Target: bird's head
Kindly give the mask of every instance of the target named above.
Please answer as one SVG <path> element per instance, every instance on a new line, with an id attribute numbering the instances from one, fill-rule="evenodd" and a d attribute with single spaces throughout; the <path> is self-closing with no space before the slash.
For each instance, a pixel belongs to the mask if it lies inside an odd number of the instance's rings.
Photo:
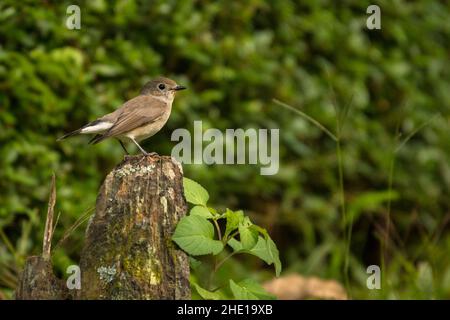
<path id="1" fill-rule="evenodd" d="M 179 85 L 174 81 L 170 79 L 162 77 L 158 77 L 146 83 L 142 89 L 141 92 L 142 95 L 151 95 L 159 97 L 165 97 L 169 99 L 173 99 L 176 92 L 181 90 L 186 89 L 186 87 Z"/>

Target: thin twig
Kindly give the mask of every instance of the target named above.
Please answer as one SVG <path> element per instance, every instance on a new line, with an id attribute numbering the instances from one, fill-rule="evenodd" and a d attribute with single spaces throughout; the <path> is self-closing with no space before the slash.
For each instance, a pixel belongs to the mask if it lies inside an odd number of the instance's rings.
<path id="1" fill-rule="evenodd" d="M 350 100 L 344 108 L 343 111 L 338 107 L 337 96 L 331 82 L 331 76 L 326 69 L 329 87 L 332 97 L 332 104 L 335 111 L 336 121 L 336 153 L 338 162 L 339 196 L 342 220 L 344 232 L 345 246 L 344 269 L 344 274 L 345 286 L 348 292 L 349 296 L 351 296 L 351 291 L 349 275 L 350 251 L 352 233 L 353 223 L 353 216 L 350 216 L 351 220 L 349 224 L 348 230 L 346 230 L 347 222 L 347 213 L 345 199 L 344 174 L 343 169 L 343 158 L 341 144 L 342 137 L 341 135 L 343 127 L 343 121 L 347 115 L 353 101 L 353 93 Z"/>
<path id="2" fill-rule="evenodd" d="M 0 237 L 6 245 L 6 246 L 11 253 L 16 259 L 17 255 L 17 254 L 15 249 L 13 245 L 7 236 L 2 228 L 0 226 Z"/>
<path id="3" fill-rule="evenodd" d="M 44 233 L 43 246 L 43 251 L 42 255 L 44 259 L 49 260 L 51 256 L 51 243 L 53 235 L 53 225 L 54 209 L 56 201 L 56 195 L 55 176 L 54 172 L 52 175 L 51 188 L 48 205 L 48 209 Z"/>
<path id="4" fill-rule="evenodd" d="M 52 232 L 54 233 L 54 231 L 55 231 L 60 218 L 61 212 L 62 211 L 59 211 L 56 218 L 53 228 Z"/>
<path id="5" fill-rule="evenodd" d="M 92 207 L 88 209 L 87 210 L 81 217 L 77 219 L 73 225 L 69 227 L 70 228 L 66 231 L 64 233 L 62 237 L 58 242 L 55 247 L 56 248 L 60 247 L 63 243 L 71 234 L 74 231 L 81 225 L 90 217 L 90 213 L 92 212 L 95 207 Z"/>
<path id="6" fill-rule="evenodd" d="M 354 95 L 354 93 L 353 92 L 349 100 L 349 101 L 345 107 L 344 108 L 344 112 L 343 110 L 342 115 L 340 121 L 340 131 L 342 131 L 344 126 L 345 122 L 346 119 L 350 109 L 353 103 Z"/>
<path id="7" fill-rule="evenodd" d="M 382 278 L 382 291 L 387 292 L 388 279 L 387 274 L 386 266 L 389 247 L 389 238 L 391 219 L 392 187 L 393 189 L 393 178 L 395 166 L 396 157 L 396 153 L 395 148 L 390 156 L 388 174 L 388 200 L 387 209 L 385 217 L 385 225 L 386 231 L 382 233 L 381 238 L 381 247 L 380 245 L 381 253 L 381 270 L 386 276 Z M 394 142 L 401 137 L 400 129 L 400 123 L 397 123 L 395 130 L 394 138 Z M 394 148 L 394 146 L 391 147 Z"/>
<path id="8" fill-rule="evenodd" d="M 338 139 L 334 134 L 319 122 L 305 113 L 291 106 L 276 99 L 273 99 L 273 102 L 290 110 L 298 114 L 309 121 L 324 132 L 335 141 L 339 140 Z"/>
<path id="9" fill-rule="evenodd" d="M 426 126 L 440 114 L 436 114 L 431 117 L 431 118 L 424 122 L 413 130 L 398 146 L 395 150 L 395 153 L 397 153 L 410 139 L 422 129 Z"/>

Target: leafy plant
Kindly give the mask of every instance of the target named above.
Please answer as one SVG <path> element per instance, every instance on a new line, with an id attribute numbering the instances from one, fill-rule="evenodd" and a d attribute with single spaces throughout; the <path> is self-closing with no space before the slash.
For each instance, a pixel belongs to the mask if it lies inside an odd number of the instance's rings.
<path id="1" fill-rule="evenodd" d="M 212 269 L 214 274 L 229 258 L 237 254 L 249 254 L 258 257 L 269 265 L 274 265 L 276 276 L 281 273 L 281 265 L 278 248 L 265 229 L 252 223 L 249 217 L 244 215 L 243 210 L 235 211 L 228 209 L 221 213 L 208 206 L 209 194 L 199 183 L 187 178 L 183 178 L 186 201 L 194 205 L 188 215 L 180 220 L 173 235 L 173 241 L 191 257 L 191 261 L 198 266 L 201 262 L 192 257 L 212 254 L 214 262 Z M 273 299 L 274 297 L 265 291 L 256 281 L 249 279 L 237 282 L 230 279 L 228 287 L 233 297 L 237 299 Z M 227 297 L 225 288 L 209 290 L 202 287 L 194 282 L 193 286 L 203 299 L 222 299 Z M 222 260 L 217 261 L 216 257 L 225 251 L 230 251 Z M 224 228 L 220 227 L 219 221 L 224 223 Z"/>
<path id="2" fill-rule="evenodd" d="M 70 30 L 65 27 L 66 9 L 74 1 L 46 1 L 44 6 L 37 6 L 35 1 L 1 0 L 0 9 L 0 298 L 12 298 L 17 270 L 21 269 L 26 256 L 40 253 L 45 220 L 39 216 L 47 207 L 48 183 L 53 171 L 58 173 L 56 212 L 64 212 L 55 231 L 55 238 L 64 238 L 64 233 L 94 204 L 100 181 L 124 156 L 115 140 L 87 148 L 88 137 L 76 138 L 67 143 L 56 143 L 57 137 L 117 108 L 125 101 L 137 95 L 142 85 L 153 76 L 166 75 L 189 87 L 177 100 L 165 129 L 143 143 L 145 149 L 169 155 L 175 143 L 170 138 L 173 130 L 184 127 L 193 133 L 193 120 L 202 119 L 204 128 L 280 128 L 280 173 L 270 179 L 260 175 L 258 165 L 182 165 L 185 175 L 196 179 L 212 194 L 220 195 L 222 207 L 234 208 L 232 203 L 239 203 L 248 211 L 258 211 L 270 229 L 278 230 L 277 246 L 285 255 L 283 266 L 293 272 L 344 281 L 345 260 L 353 297 L 357 299 L 403 298 L 423 298 L 427 295 L 415 286 L 419 263 L 427 262 L 433 271 L 435 298 L 448 299 L 450 295 L 450 233 L 448 229 L 450 206 L 449 74 L 448 47 L 450 13 L 444 1 L 383 1 L 382 30 L 368 30 L 365 26 L 366 10 L 371 1 L 350 0 L 339 6 L 329 6 L 330 1 L 166 1 L 82 1 L 82 30 Z M 337 144 L 330 134 L 336 136 L 336 119 L 330 93 L 330 83 L 335 91 L 336 103 L 341 106 L 355 94 L 341 134 L 342 164 L 347 210 L 346 229 L 342 228 L 342 194 L 338 171 Z M 77 261 L 84 237 L 84 228 L 76 228 L 69 238 L 56 248 L 53 260 L 56 273 L 60 274 Z M 229 259 L 213 278 L 229 287 L 228 279 L 246 279 L 250 270 L 260 273 L 259 265 L 245 267 L 259 260 L 251 259 Z M 380 251 L 387 257 L 383 290 L 366 290 L 367 265 L 381 264 Z M 277 105 L 269 103 L 273 97 L 294 107 L 321 124 L 329 133 Z M 220 255 L 197 256 L 198 260 L 221 259 Z M 436 111 L 440 115 L 429 123 Z M 350 229 L 352 241 L 348 255 Z M 195 278 L 201 270 L 192 273 Z"/>

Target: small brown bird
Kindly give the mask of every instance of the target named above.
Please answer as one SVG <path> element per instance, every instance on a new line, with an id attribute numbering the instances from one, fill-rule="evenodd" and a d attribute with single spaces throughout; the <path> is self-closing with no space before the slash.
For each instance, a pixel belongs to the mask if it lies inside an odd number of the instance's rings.
<path id="1" fill-rule="evenodd" d="M 122 139 L 127 138 L 137 145 L 141 152 L 146 155 L 148 154 L 139 144 L 138 142 L 148 138 L 157 133 L 166 123 L 170 115 L 175 93 L 180 90 L 187 89 L 183 86 L 177 85 L 175 81 L 164 77 L 160 77 L 147 82 L 142 89 L 140 95 L 126 102 L 117 110 L 87 124 L 81 128 L 66 134 L 58 139 L 59 141 L 72 136 L 80 134 L 96 134 L 88 143 L 96 144 L 110 137 L 117 138 L 125 152 L 128 153 L 123 143 Z"/>

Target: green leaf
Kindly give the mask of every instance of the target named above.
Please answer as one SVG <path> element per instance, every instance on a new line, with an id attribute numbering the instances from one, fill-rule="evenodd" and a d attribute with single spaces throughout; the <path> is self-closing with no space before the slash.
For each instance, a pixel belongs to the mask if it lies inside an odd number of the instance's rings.
<path id="1" fill-rule="evenodd" d="M 201 265 L 201 261 L 200 261 L 196 259 L 191 256 L 189 256 L 189 262 L 191 270 L 195 270 Z"/>
<path id="2" fill-rule="evenodd" d="M 256 245 L 250 250 L 248 252 L 258 257 L 270 265 L 274 263 L 276 276 L 279 276 L 282 267 L 281 262 L 279 258 L 279 252 L 275 244 L 271 238 L 264 239 L 263 237 L 259 236 Z"/>
<path id="3" fill-rule="evenodd" d="M 199 286 L 198 284 L 194 283 L 193 284 L 197 292 L 203 299 L 208 300 L 219 300 L 224 299 L 224 298 L 223 294 L 219 291 L 212 292 L 205 289 Z"/>
<path id="4" fill-rule="evenodd" d="M 248 252 L 258 257 L 264 261 L 269 265 L 273 263 L 273 258 L 269 251 L 267 244 L 267 242 L 263 237 L 259 236 L 256 245 Z"/>
<path id="5" fill-rule="evenodd" d="M 233 251 L 237 252 L 243 250 L 243 246 L 242 246 L 241 242 L 233 238 L 231 238 L 228 242 L 227 244 L 233 249 Z"/>
<path id="6" fill-rule="evenodd" d="M 248 216 L 244 216 L 241 222 L 240 221 L 240 225 L 247 227 L 249 227 L 253 225 L 253 224 Z"/>
<path id="7" fill-rule="evenodd" d="M 191 203 L 195 205 L 201 205 L 206 206 L 209 196 L 208 192 L 201 185 L 196 182 L 192 180 L 187 178 L 183 178 L 183 182 L 184 192 L 187 202 Z"/>
<path id="8" fill-rule="evenodd" d="M 383 202 L 392 201 L 398 199 L 399 195 L 397 191 L 391 190 L 384 190 L 382 191 L 376 191 L 364 192 L 354 197 L 348 206 L 348 214 L 351 219 L 347 219 L 347 224 L 357 220 L 364 212 L 375 211 L 382 207 Z"/>
<path id="9" fill-rule="evenodd" d="M 213 226 L 206 218 L 196 215 L 191 215 L 182 218 L 178 224 L 172 239 L 186 252 L 191 255 L 217 254 L 223 250 L 223 243 L 218 240 L 214 240 L 214 230 Z"/>
<path id="10" fill-rule="evenodd" d="M 218 214 L 217 210 L 211 207 L 208 207 L 208 209 L 212 215 L 218 215 Z"/>
<path id="11" fill-rule="evenodd" d="M 270 300 L 276 299 L 274 296 L 268 293 L 255 281 L 251 279 L 247 279 L 237 283 L 230 279 L 230 288 L 232 292 L 234 297 L 239 300 L 249 300 L 272 299 Z"/>
<path id="12" fill-rule="evenodd" d="M 279 252 L 276 245 L 270 237 L 269 236 L 266 240 L 269 251 L 270 256 L 271 255 L 275 268 L 275 272 L 277 277 L 278 277 L 281 271 L 282 267 L 281 262 L 279 258 Z"/>
<path id="13" fill-rule="evenodd" d="M 191 215 L 196 215 L 201 216 L 207 219 L 213 218 L 212 214 L 211 213 L 209 209 L 203 206 L 195 206 L 191 209 L 190 214 Z"/>
<path id="14" fill-rule="evenodd" d="M 228 209 L 227 209 L 225 214 L 226 220 L 226 228 L 225 232 L 224 237 L 227 237 L 232 232 L 238 228 L 239 224 L 243 222 L 244 220 L 244 216 L 243 211 L 239 210 L 240 211 L 232 211 Z"/>
<path id="15" fill-rule="evenodd" d="M 257 225 L 252 224 L 250 227 L 252 229 L 258 232 L 264 236 L 265 238 L 269 237 L 269 235 L 267 231 L 263 228 Z"/>
<path id="16" fill-rule="evenodd" d="M 238 228 L 240 237 L 240 241 L 242 245 L 243 249 L 248 250 L 252 249 L 256 244 L 258 240 L 258 233 L 254 230 L 242 224 L 240 224 Z"/>

